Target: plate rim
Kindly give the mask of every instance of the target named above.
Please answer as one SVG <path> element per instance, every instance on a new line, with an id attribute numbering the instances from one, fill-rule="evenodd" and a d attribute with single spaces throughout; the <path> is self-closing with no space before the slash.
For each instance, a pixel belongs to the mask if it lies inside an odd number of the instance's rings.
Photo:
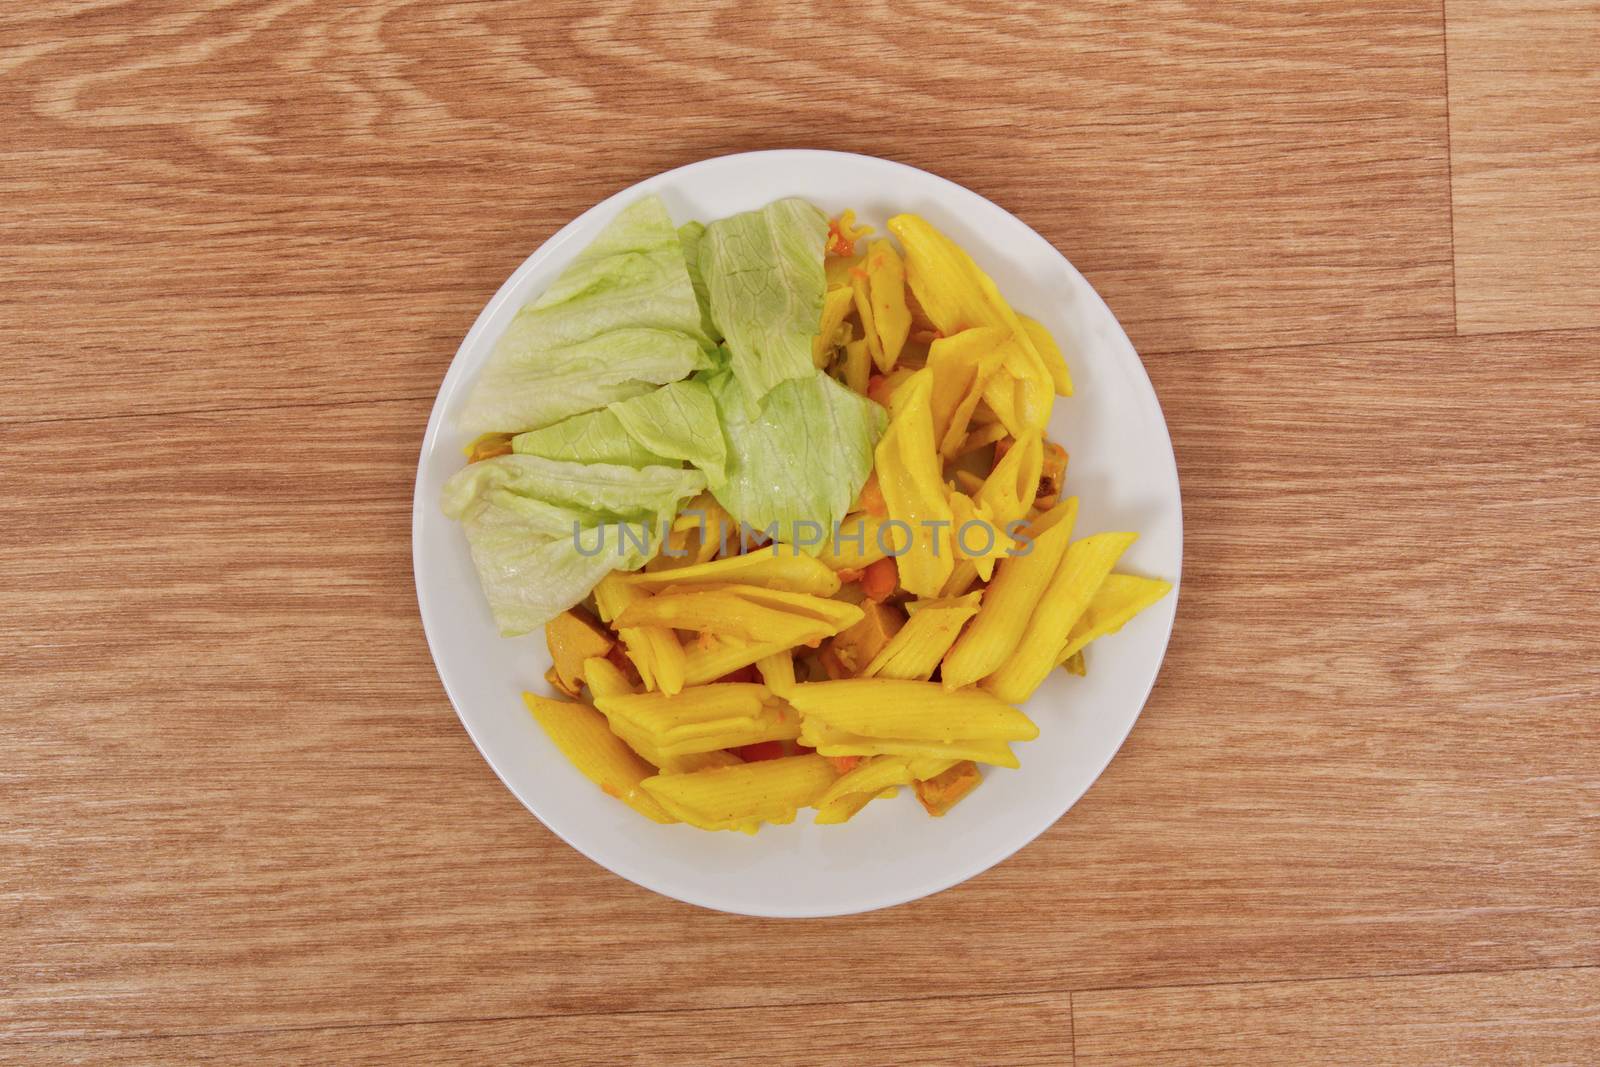
<path id="1" fill-rule="evenodd" d="M 504 280 L 477 315 L 449 361 L 436 391 L 419 451 L 412 500 L 412 574 L 419 615 L 434 670 L 457 719 L 478 752 L 508 792 L 551 833 L 581 855 L 612 874 L 661 897 L 718 912 L 762 918 L 822 918 L 869 913 L 932 896 L 978 876 L 1006 861 L 1054 827 L 1090 790 L 1120 752 L 1145 709 L 1164 668 L 1180 605 L 1184 551 L 1183 493 L 1167 417 L 1143 359 L 1102 295 L 1057 247 L 1022 218 L 982 194 L 931 171 L 885 157 L 827 149 L 792 147 L 725 153 L 707 157 L 643 177 L 587 207 L 532 250 Z M 1158 416 L 1163 458 L 1170 470 L 1176 500 L 1175 533 L 1176 569 L 1171 577 L 1171 610 L 1159 639 L 1159 654 L 1127 725 L 1096 769 L 1039 830 L 976 865 L 952 864 L 951 871 L 911 890 L 885 892 L 867 902 L 843 907 L 787 908 L 735 907 L 693 891 L 664 888 L 645 875 L 620 869 L 618 864 L 603 860 L 552 823 L 516 788 L 465 715 L 441 664 L 441 650 L 428 621 L 428 602 L 423 583 L 424 513 L 436 503 L 423 497 L 424 470 L 441 433 L 448 389 L 470 349 L 476 348 L 490 323 L 519 287 L 520 279 L 550 257 L 559 255 L 586 219 L 629 197 L 645 185 L 665 184 L 689 171 L 739 159 L 796 157 L 859 159 L 897 169 L 977 200 L 1016 221 L 1039 239 L 1093 299 L 1133 355 L 1133 367 Z"/>

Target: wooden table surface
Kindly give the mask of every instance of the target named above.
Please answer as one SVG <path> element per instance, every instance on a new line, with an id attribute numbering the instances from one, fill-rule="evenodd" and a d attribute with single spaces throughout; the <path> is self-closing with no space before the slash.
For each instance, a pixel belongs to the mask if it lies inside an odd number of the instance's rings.
<path id="1" fill-rule="evenodd" d="M 1600 1053 L 1600 5 L 1590 0 L 1255 0 L 1233 3 L 756 3 L 40 2 L 0 12 L 0 432 L 5 454 L 0 510 L 0 1059 L 13 1062 L 1060 1063 L 1596 1063 Z M 1021 854 L 957 889 L 879 914 L 797 923 L 716 915 L 652 895 L 590 864 L 526 813 L 474 751 L 439 687 L 417 618 L 408 556 L 412 475 L 433 391 L 481 303 L 534 246 L 588 205 L 648 174 L 714 154 L 795 144 L 876 153 L 940 172 L 1011 209 L 1067 254 L 1105 296 L 1141 352 L 1170 421 L 1185 491 L 1187 554 L 1178 627 L 1156 691 L 1123 751 L 1079 806 Z"/>

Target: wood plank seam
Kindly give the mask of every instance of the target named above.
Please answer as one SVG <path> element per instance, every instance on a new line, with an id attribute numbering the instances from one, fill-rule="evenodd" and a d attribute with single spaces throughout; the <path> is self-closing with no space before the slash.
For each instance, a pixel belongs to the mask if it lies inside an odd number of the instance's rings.
<path id="1" fill-rule="evenodd" d="M 1376 980 L 1481 976 L 1485 977 L 1548 973 L 1560 971 L 1600 971 L 1600 965 L 1588 963 L 1530 967 L 1449 969 L 1416 971 L 1357 973 L 1320 976 L 1298 976 L 1293 978 L 1236 980 L 1208 982 L 1142 984 L 1081 988 L 1070 991 L 1074 995 L 1138 992 L 1153 990 L 1204 989 L 1235 987 L 1254 987 L 1311 983 L 1354 982 Z"/>
<path id="2" fill-rule="evenodd" d="M 1457 261 L 1455 244 L 1454 195 L 1454 156 L 1451 138 L 1451 124 L 1449 83 L 1448 0 L 1440 0 L 1441 65 L 1444 85 L 1445 139 L 1448 196 L 1446 201 L 1451 257 L 1451 273 L 1452 321 L 1456 335 L 1460 336 L 1457 281 Z"/>
<path id="3" fill-rule="evenodd" d="M 723 1014 L 750 1011 L 789 1010 L 849 1006 L 970 1002 L 1038 997 L 1067 997 L 1070 1005 L 1071 991 L 1063 989 L 1005 989 L 989 993 L 876 998 L 833 999 L 820 1001 L 767 1002 L 699 1007 L 669 1007 L 626 1009 L 611 1011 L 555 1011 L 485 1016 L 447 1016 L 324 1025 L 176 1030 L 171 1032 L 98 1035 L 20 1034 L 0 1036 L 0 1050 L 17 1045 L 46 1046 L 56 1044 L 97 1042 L 111 1044 L 119 1042 L 369 1030 L 377 1031 L 411 1027 L 529 1022 L 547 1019 L 605 1018 L 666 1015 Z M 1173 988 L 1167 984 L 1149 988 Z"/>
<path id="4" fill-rule="evenodd" d="M 437 397 L 435 392 L 383 397 L 359 397 L 350 399 L 206 408 L 187 408 L 157 411 L 134 411 L 99 414 L 10 418 L 0 415 L 0 430 L 13 427 L 126 419 L 136 419 L 334 408 L 378 404 L 421 402 Z M 1152 349 L 1140 353 L 1141 358 L 1201 358 L 1336 347 L 1339 342 L 1329 340 L 1277 345 Z M 1577 336 L 1600 333 L 1600 327 L 1554 327 L 1541 329 L 1517 329 L 1477 332 L 1470 336 L 1483 339 L 1549 335 Z M 1356 343 L 1364 346 L 1446 340 L 1464 336 L 1457 331 L 1448 333 L 1439 332 L 1361 340 Z"/>

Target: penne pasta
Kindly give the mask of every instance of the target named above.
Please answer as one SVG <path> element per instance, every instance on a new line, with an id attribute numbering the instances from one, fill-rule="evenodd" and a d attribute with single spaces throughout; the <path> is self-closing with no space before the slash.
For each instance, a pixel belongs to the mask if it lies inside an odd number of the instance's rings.
<path id="1" fill-rule="evenodd" d="M 968 620 L 978 612 L 982 593 L 974 592 L 957 598 L 914 601 L 909 619 L 861 672 L 861 676 L 924 681 L 930 678 Z"/>
<path id="2" fill-rule="evenodd" d="M 654 770 L 611 731 L 604 717 L 587 705 L 524 693 L 523 698 L 529 710 L 564 756 L 601 789 L 656 822 L 673 822 L 673 818 L 648 792 L 641 789 L 641 783 L 653 775 Z"/>
<path id="3" fill-rule="evenodd" d="M 1070 498 L 1034 523 L 1032 544 L 1027 554 L 1006 558 L 997 565 L 993 582 L 988 587 L 980 610 L 944 659 L 941 674 L 942 686 L 951 690 L 974 684 L 999 668 L 1017 645 L 1064 554 L 1075 521 L 1077 498 Z"/>
<path id="4" fill-rule="evenodd" d="M 788 699 L 809 724 L 813 720 L 842 731 L 869 737 L 952 742 L 958 740 L 1031 740 L 1039 734 L 1036 726 L 1021 712 L 981 689 L 950 691 L 933 682 L 871 678 L 797 684 Z"/>
<path id="5" fill-rule="evenodd" d="M 854 339 L 845 344 L 844 377 L 846 386 L 858 394 L 867 395 L 869 391 L 873 364 L 870 350 L 866 339 Z"/>
<path id="6" fill-rule="evenodd" d="M 814 755 L 802 755 L 689 773 L 645 778 L 641 786 L 652 798 L 690 823 L 705 829 L 742 829 L 758 823 L 784 823 L 792 821 L 798 808 L 812 806 L 837 777 L 828 760 Z"/>
<path id="7" fill-rule="evenodd" d="M 792 650 L 784 650 L 758 659 L 755 664 L 767 688 L 775 695 L 781 698 L 787 697 L 796 684 Z"/>
<path id="8" fill-rule="evenodd" d="M 849 514 L 840 521 L 838 534 L 815 558 L 831 570 L 860 569 L 886 557 L 888 548 L 882 532 L 883 517 L 862 511 Z"/>
<path id="9" fill-rule="evenodd" d="M 1004 354 L 1002 346 L 1008 335 L 1006 330 L 998 328 L 974 328 L 935 340 L 930 346 L 927 366 L 933 376 L 930 400 L 934 426 L 934 438 L 940 452 L 945 458 L 951 458 L 959 452 L 978 404 L 998 369 Z"/>
<path id="10" fill-rule="evenodd" d="M 1056 666 L 1073 627 L 1120 556 L 1137 537 L 1134 533 L 1113 532 L 1093 535 L 1070 544 L 1018 643 L 1001 667 L 984 679 L 981 686 L 1005 701 L 1017 703 L 1025 701 Z"/>
<path id="11" fill-rule="evenodd" d="M 852 305 L 852 290 L 847 287 L 828 288 L 825 294 L 819 331 L 813 340 L 813 363 L 820 368 L 826 367 L 829 355 L 837 343 L 836 338 Z"/>
<path id="12" fill-rule="evenodd" d="M 773 545 L 744 554 L 664 572 L 643 572 L 615 576 L 618 582 L 633 588 L 652 591 L 707 584 L 739 584 L 823 597 L 832 596 L 840 587 L 840 579 L 829 566 L 815 558 L 797 553 L 787 546 Z"/>
<path id="13" fill-rule="evenodd" d="M 767 640 L 793 645 L 816 642 L 860 618 L 860 609 L 837 601 L 801 594 L 782 593 L 753 586 L 733 586 L 710 589 L 690 588 L 683 591 L 670 590 L 634 601 L 619 614 L 616 622 L 623 627 L 656 626 L 695 631 L 748 641 Z"/>
<path id="14" fill-rule="evenodd" d="M 1062 397 L 1073 396 L 1073 386 L 1068 368 L 1061 351 L 1046 328 L 1034 319 L 1019 315 L 1019 319 L 1027 335 L 1032 342 L 1051 378 L 1056 394 Z"/>
<path id="15" fill-rule="evenodd" d="M 967 593 L 978 580 L 976 565 L 972 560 L 958 560 L 952 570 L 951 576 L 940 591 L 940 598 L 957 597 Z"/>
<path id="16" fill-rule="evenodd" d="M 685 686 L 698 686 L 713 682 L 741 668 L 755 664 L 763 657 L 788 650 L 791 646 L 781 642 L 746 642 L 729 639 L 722 639 L 705 648 L 695 646 L 686 651 L 684 682 Z"/>
<path id="17" fill-rule="evenodd" d="M 887 240 L 876 240 L 869 245 L 864 263 L 869 299 L 869 311 L 862 314 L 863 325 L 867 323 L 869 314 L 872 325 L 871 330 L 877 342 L 869 347 L 879 373 L 886 373 L 894 367 L 910 331 L 911 317 L 906 298 L 906 278 L 904 264 L 899 255 Z"/>
<path id="18" fill-rule="evenodd" d="M 891 787 L 910 784 L 915 781 L 910 768 L 908 758 L 899 756 L 876 756 L 862 761 L 854 768 L 838 778 L 816 802 L 818 808 L 822 808 L 835 801 L 852 794 L 862 794 L 870 798 Z"/>
<path id="19" fill-rule="evenodd" d="M 1113 573 L 1107 575 L 1088 603 L 1083 613 L 1071 629 L 1067 644 L 1057 659 L 1064 664 L 1079 654 L 1086 645 L 1102 636 L 1116 632 L 1141 611 L 1159 601 L 1171 588 L 1171 583 L 1160 580 Z"/>
<path id="20" fill-rule="evenodd" d="M 898 793 L 898 787 L 890 787 L 879 793 L 854 793 L 843 796 L 826 804 L 819 803 L 813 822 L 817 825 L 837 825 L 848 821 L 874 799 L 889 798 Z"/>
<path id="21" fill-rule="evenodd" d="M 905 248 L 908 284 L 919 305 L 947 338 L 969 327 L 1002 327 L 1010 335 L 1004 343 L 1001 364 L 1004 372 L 992 378 L 983 395 L 1014 436 L 1047 425 L 1055 396 L 1050 373 L 1018 316 L 1003 299 L 993 282 L 960 247 L 918 216 L 905 214 L 889 219 L 888 227 Z"/>
<path id="22" fill-rule="evenodd" d="M 1017 439 L 997 462 L 993 470 L 974 497 L 976 503 L 987 509 L 994 523 L 1003 528 L 1009 523 L 1024 517 L 1033 505 L 1039 488 L 1044 454 L 1042 434 L 1032 432 Z"/>
<path id="23" fill-rule="evenodd" d="M 876 448 L 877 478 L 892 522 L 896 523 L 897 547 L 902 549 L 896 560 L 901 585 L 913 595 L 936 596 L 950 574 L 954 562 L 951 538 L 951 510 L 947 501 L 934 441 L 929 401 L 932 376 L 926 368 L 913 374 L 898 401 L 900 406 Z"/>
<path id="24" fill-rule="evenodd" d="M 658 626 L 618 627 L 618 635 L 623 645 L 625 653 L 638 671 L 647 689 L 658 689 L 669 694 L 679 692 L 685 684 L 685 657 L 683 648 L 670 628 Z M 646 595 L 642 590 L 626 582 L 618 572 L 612 572 L 597 585 L 594 592 L 597 606 L 603 620 L 613 623 L 624 609 Z"/>
<path id="25" fill-rule="evenodd" d="M 1014 769 L 1021 766 L 1007 742 L 990 740 L 967 740 L 948 742 L 913 739 L 873 738 L 834 729 L 809 719 L 802 721 L 801 743 L 813 748 L 822 756 L 858 756 L 899 755 L 926 760 L 958 761 L 965 759 Z"/>

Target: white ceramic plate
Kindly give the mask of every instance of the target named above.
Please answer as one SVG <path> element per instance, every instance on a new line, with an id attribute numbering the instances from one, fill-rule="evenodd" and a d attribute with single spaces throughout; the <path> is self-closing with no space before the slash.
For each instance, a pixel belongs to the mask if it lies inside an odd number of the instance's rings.
<path id="1" fill-rule="evenodd" d="M 535 251 L 488 302 L 458 350 L 439 391 L 423 443 L 414 499 L 414 568 L 423 623 L 444 687 L 478 749 L 511 791 L 556 834 L 594 861 L 647 889 L 704 907 L 761 916 L 797 917 L 845 914 L 896 905 L 953 886 L 1003 860 L 1056 822 L 1098 777 L 1128 734 L 1155 681 L 1173 623 L 1177 590 L 1116 634 L 1090 646 L 1086 679 L 1056 671 L 1024 709 L 1042 730 L 1038 741 L 1017 745 L 1021 770 L 987 769 L 984 785 L 942 819 L 928 818 L 908 790 L 892 801 L 876 801 L 845 826 L 814 827 L 804 811 L 793 825 L 763 828 L 756 837 L 653 824 L 597 790 L 557 750 L 522 706 L 521 690 L 548 691 L 542 677 L 550 664 L 542 634 L 500 639 L 476 580 L 464 535 L 438 508 L 442 485 L 462 464 L 466 437 L 453 425 L 469 387 L 517 309 L 534 299 L 623 206 L 648 193 L 660 194 L 676 222 L 717 219 L 786 196 L 803 196 L 831 214 L 848 207 L 876 227 L 898 211 L 919 213 L 968 250 L 1018 310 L 1042 320 L 1066 352 L 1077 395 L 1057 402 L 1050 434 L 1071 453 L 1066 491 L 1080 496 L 1079 535 L 1102 530 L 1137 530 L 1142 535 L 1118 569 L 1178 581 L 1181 560 L 1181 507 L 1174 456 L 1158 402 L 1136 353 L 1111 312 L 1083 277 L 1052 246 L 1017 218 L 973 192 L 921 170 L 875 158 L 823 151 L 781 150 L 713 158 L 649 178 L 589 209 Z"/>

